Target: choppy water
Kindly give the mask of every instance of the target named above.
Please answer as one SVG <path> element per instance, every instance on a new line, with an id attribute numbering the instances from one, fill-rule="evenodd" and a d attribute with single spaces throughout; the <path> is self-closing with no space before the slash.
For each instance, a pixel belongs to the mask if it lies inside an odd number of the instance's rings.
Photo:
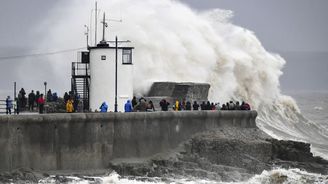
<path id="1" fill-rule="evenodd" d="M 83 178 L 73 177 L 67 177 L 66 180 L 67 183 L 85 184 L 101 184 L 99 183 L 108 184 L 230 184 L 267 184 L 278 183 L 299 184 L 304 183 L 320 184 L 324 184 L 328 183 L 328 176 L 318 174 L 310 173 L 297 169 L 283 169 L 277 168 L 270 171 L 264 171 L 260 174 L 253 177 L 246 181 L 238 182 L 229 182 L 213 181 L 193 178 L 185 179 L 167 178 L 163 179 L 159 178 L 123 178 L 114 172 L 106 176 L 100 177 L 87 177 Z M 49 176 L 51 177 L 40 180 L 40 184 L 52 183 L 56 183 L 55 176 Z"/>
<path id="2" fill-rule="evenodd" d="M 314 92 L 308 91 L 304 91 L 302 92 L 286 92 L 290 95 L 296 100 L 301 112 L 306 118 L 315 122 L 316 123 L 321 125 L 327 129 L 328 129 L 328 91 L 320 91 Z"/>

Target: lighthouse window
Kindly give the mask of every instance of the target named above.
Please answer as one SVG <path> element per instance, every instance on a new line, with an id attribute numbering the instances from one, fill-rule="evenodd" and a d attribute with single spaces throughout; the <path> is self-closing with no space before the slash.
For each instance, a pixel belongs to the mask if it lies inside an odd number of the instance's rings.
<path id="1" fill-rule="evenodd" d="M 101 60 L 106 60 L 106 55 L 102 55 L 101 58 Z"/>
<path id="2" fill-rule="evenodd" d="M 132 64 L 132 50 L 130 49 L 123 49 L 122 52 L 123 60 L 122 58 L 122 63 L 125 64 Z"/>

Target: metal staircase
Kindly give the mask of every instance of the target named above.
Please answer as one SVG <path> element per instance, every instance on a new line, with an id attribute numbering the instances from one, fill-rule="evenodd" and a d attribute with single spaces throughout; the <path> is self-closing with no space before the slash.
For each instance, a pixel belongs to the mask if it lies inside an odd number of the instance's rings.
<path id="1" fill-rule="evenodd" d="M 72 65 L 72 69 L 71 88 L 72 92 L 77 95 L 81 98 L 79 98 L 83 105 L 83 109 L 84 111 L 88 111 L 89 109 L 89 94 L 90 78 L 90 74 L 89 63 L 73 62 Z"/>

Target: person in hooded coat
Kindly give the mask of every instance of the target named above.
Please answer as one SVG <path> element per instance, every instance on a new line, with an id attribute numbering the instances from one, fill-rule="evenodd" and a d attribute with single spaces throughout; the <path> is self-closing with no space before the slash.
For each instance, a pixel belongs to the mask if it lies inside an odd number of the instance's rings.
<path id="1" fill-rule="evenodd" d="M 176 100 L 174 107 L 175 112 L 176 111 L 179 111 L 180 107 L 180 104 L 178 100 Z"/>
<path id="2" fill-rule="evenodd" d="M 132 107 L 134 108 L 138 103 L 137 104 L 137 99 L 135 95 L 132 100 Z"/>
<path id="3" fill-rule="evenodd" d="M 199 109 L 199 104 L 195 101 L 194 100 L 193 109 L 194 111 L 198 111 Z"/>
<path id="4" fill-rule="evenodd" d="M 6 100 L 6 114 L 11 114 L 11 108 L 13 107 L 12 100 L 11 101 L 10 96 L 8 96 Z"/>
<path id="5" fill-rule="evenodd" d="M 72 113 L 74 110 L 73 104 L 73 100 L 71 99 L 69 99 L 66 104 L 66 112 L 68 113 Z"/>
<path id="6" fill-rule="evenodd" d="M 107 106 L 106 102 L 103 102 L 100 107 L 100 112 L 107 112 L 108 108 L 108 104 Z"/>
<path id="7" fill-rule="evenodd" d="M 200 104 L 201 110 L 206 110 L 206 105 L 204 101 L 203 101 L 201 105 Z"/>
<path id="8" fill-rule="evenodd" d="M 126 102 L 124 108 L 126 113 L 127 112 L 132 112 L 133 111 L 132 102 L 131 104 L 130 100 L 126 100 L 128 101 Z"/>
<path id="9" fill-rule="evenodd" d="M 162 99 L 160 103 L 159 102 L 162 111 L 168 111 L 168 106 L 171 104 L 169 103 L 164 99 Z"/>
<path id="10" fill-rule="evenodd" d="M 191 103 L 188 101 L 187 100 L 185 110 L 190 111 L 191 109 Z"/>
<path id="11" fill-rule="evenodd" d="M 205 110 L 212 110 L 211 105 L 212 104 L 208 101 L 206 105 Z"/>

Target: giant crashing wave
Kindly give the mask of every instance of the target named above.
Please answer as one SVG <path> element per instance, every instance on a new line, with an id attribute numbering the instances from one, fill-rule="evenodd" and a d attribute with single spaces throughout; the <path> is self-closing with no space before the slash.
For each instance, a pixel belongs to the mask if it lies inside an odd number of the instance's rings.
<path id="1" fill-rule="evenodd" d="M 252 31 L 232 24 L 230 20 L 233 15 L 231 11 L 217 9 L 204 12 L 196 12 L 180 2 L 171 0 L 113 0 L 109 1 L 97 0 L 101 11 L 106 13 L 111 18 L 123 19 L 122 23 L 110 22 L 107 32 L 107 39 L 113 39 L 116 34 L 121 40 L 131 40 L 135 48 L 133 57 L 134 61 L 134 88 L 136 93 L 145 95 L 154 81 L 195 82 L 205 82 L 211 85 L 209 99 L 215 102 L 225 102 L 231 99 L 248 101 L 259 113 L 257 121 L 257 126 L 273 137 L 279 139 L 288 139 L 312 143 L 312 151 L 328 160 L 328 130 L 321 127 L 303 117 L 295 102 L 292 98 L 281 94 L 279 86 L 279 78 L 282 74 L 282 69 L 286 61 L 277 54 L 266 51 Z M 77 48 L 85 45 L 83 36 L 84 24 L 89 24 L 92 33 L 94 29 L 94 22 L 89 10 L 93 8 L 94 1 L 85 0 L 60 1 L 45 17 L 44 22 L 38 27 L 38 31 L 46 32 L 47 36 L 40 45 L 40 48 Z M 66 81 L 65 85 L 69 86 L 70 69 L 71 65 L 68 59 L 61 56 L 55 56 L 50 58 L 53 70 L 58 74 L 53 82 L 54 86 L 58 88 L 63 88 L 62 81 Z M 95 38 L 91 35 L 90 40 L 92 44 Z"/>

